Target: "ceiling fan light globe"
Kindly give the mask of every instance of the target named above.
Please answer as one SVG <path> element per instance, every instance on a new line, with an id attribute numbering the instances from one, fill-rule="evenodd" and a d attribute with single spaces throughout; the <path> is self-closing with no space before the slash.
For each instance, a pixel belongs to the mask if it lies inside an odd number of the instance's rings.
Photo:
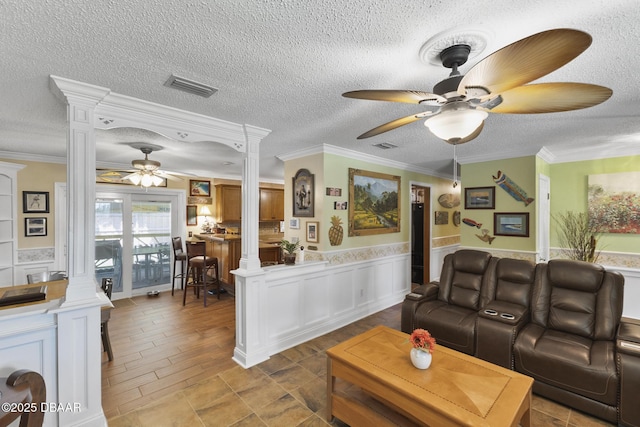
<path id="1" fill-rule="evenodd" d="M 446 141 L 458 141 L 469 136 L 481 125 L 488 115 L 485 111 L 473 109 L 465 109 L 463 110 L 455 110 L 445 111 L 426 120 L 424 124 L 436 137 Z"/>
<path id="2" fill-rule="evenodd" d="M 162 184 L 164 182 L 163 178 L 157 175 L 152 175 L 152 182 L 154 186 L 158 186 Z"/>
<path id="3" fill-rule="evenodd" d="M 140 184 L 144 187 L 149 187 L 153 184 L 153 180 L 152 175 L 148 174 L 144 174 L 142 177 Z"/>
<path id="4" fill-rule="evenodd" d="M 132 174 L 127 177 L 134 185 L 139 185 L 141 181 L 141 177 L 140 175 L 136 173 L 137 174 Z"/>

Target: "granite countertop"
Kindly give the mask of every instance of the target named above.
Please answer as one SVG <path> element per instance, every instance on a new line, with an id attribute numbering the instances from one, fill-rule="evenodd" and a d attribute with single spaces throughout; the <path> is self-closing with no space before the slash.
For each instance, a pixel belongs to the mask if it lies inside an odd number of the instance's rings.
<path id="1" fill-rule="evenodd" d="M 224 234 L 204 233 L 199 234 L 195 234 L 196 237 L 203 240 L 221 241 L 241 240 L 241 235 L 237 234 Z"/>
<path id="2" fill-rule="evenodd" d="M 241 240 L 241 235 L 237 234 L 216 234 L 202 233 L 200 234 L 195 234 L 194 237 L 203 240 L 207 240 L 220 243 L 225 242 Z M 259 241 L 259 248 L 271 248 L 276 246 L 283 239 L 277 235 L 267 235 L 265 236 L 260 236 Z"/>

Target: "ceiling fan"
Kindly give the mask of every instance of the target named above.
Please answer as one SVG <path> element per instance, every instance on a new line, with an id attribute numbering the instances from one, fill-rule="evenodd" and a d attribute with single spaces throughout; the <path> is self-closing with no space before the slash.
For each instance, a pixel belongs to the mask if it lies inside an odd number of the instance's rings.
<path id="1" fill-rule="evenodd" d="M 466 44 L 455 44 L 442 50 L 439 55 L 443 66 L 452 69 L 450 76 L 435 85 L 432 93 L 412 90 L 359 90 L 343 93 L 344 97 L 361 99 L 420 104 L 428 110 L 391 121 L 363 133 L 357 139 L 369 138 L 427 117 L 424 125 L 437 137 L 455 146 L 472 140 L 481 134 L 488 113 L 517 114 L 550 113 L 568 111 L 590 107 L 602 103 L 612 95 L 612 90 L 602 86 L 580 83 L 549 83 L 527 84 L 567 64 L 588 48 L 592 40 L 589 34 L 575 29 L 554 29 L 535 34 L 508 45 L 481 60 L 463 76 L 458 71 L 458 67 L 466 63 L 472 48 Z"/>
<path id="2" fill-rule="evenodd" d="M 162 149 L 162 147 L 148 144 L 131 145 L 139 149 L 145 156 L 145 158 L 141 160 L 133 160 L 131 163 L 136 170 L 130 174 L 123 177 L 122 179 L 126 179 L 130 181 L 135 185 L 139 185 L 143 187 L 158 186 L 164 183 L 164 179 L 182 180 L 181 178 L 174 176 L 169 172 L 160 170 L 161 163 L 159 161 L 151 160 L 147 156 L 154 151 L 158 151 Z"/>

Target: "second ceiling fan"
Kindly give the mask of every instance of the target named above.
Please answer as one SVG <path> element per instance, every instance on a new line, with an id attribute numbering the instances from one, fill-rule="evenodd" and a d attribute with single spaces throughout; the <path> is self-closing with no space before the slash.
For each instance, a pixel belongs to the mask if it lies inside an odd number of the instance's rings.
<path id="1" fill-rule="evenodd" d="M 344 97 L 362 99 L 418 104 L 425 106 L 427 110 L 391 121 L 365 132 L 358 139 L 369 138 L 427 117 L 424 125 L 437 137 L 451 144 L 455 145 L 471 141 L 481 133 L 487 113 L 514 114 L 551 113 L 575 110 L 590 107 L 606 101 L 612 94 L 612 90 L 603 86 L 581 83 L 549 83 L 527 84 L 561 67 L 575 58 L 590 46 L 592 39 L 588 33 L 574 29 L 554 29 L 535 34 L 508 45 L 481 60 L 463 76 L 458 71 L 458 67 L 466 62 L 471 51 L 470 45 L 456 44 L 440 51 L 440 59 L 443 66 L 452 69 L 449 77 L 436 84 L 431 92 L 408 90 L 359 90 L 343 93 Z"/>

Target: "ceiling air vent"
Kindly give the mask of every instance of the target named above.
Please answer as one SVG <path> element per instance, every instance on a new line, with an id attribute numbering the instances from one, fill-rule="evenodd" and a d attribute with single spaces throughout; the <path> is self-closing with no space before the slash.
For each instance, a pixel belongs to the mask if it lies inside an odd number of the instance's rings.
<path id="1" fill-rule="evenodd" d="M 377 147 L 381 149 L 390 149 L 397 148 L 397 145 L 391 144 L 393 143 L 383 142 L 385 143 L 374 144 L 373 146 Z"/>
<path id="2" fill-rule="evenodd" d="M 180 77 L 173 75 L 171 75 L 169 79 L 164 83 L 164 87 L 165 86 L 173 88 L 189 93 L 207 98 L 209 97 L 218 91 L 216 88 L 200 83 Z"/>

